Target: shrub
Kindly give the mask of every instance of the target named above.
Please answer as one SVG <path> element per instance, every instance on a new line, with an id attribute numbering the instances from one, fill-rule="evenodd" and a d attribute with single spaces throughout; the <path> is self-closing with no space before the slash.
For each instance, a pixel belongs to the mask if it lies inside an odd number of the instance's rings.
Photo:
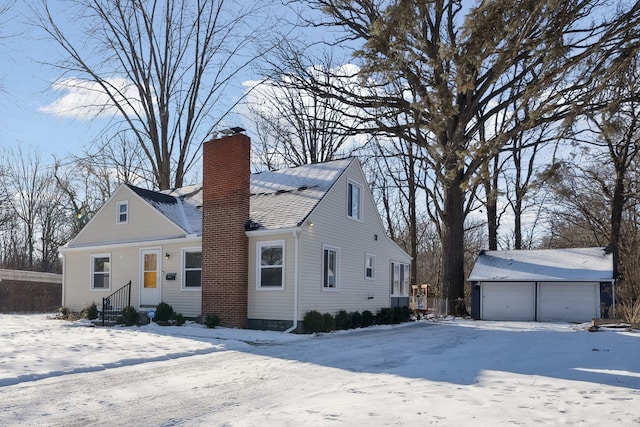
<path id="1" fill-rule="evenodd" d="M 361 326 L 364 327 L 368 327 L 373 325 L 374 323 L 374 316 L 372 312 L 368 310 L 364 310 L 362 313 L 362 317 Z"/>
<path id="2" fill-rule="evenodd" d="M 172 306 L 162 301 L 155 309 L 155 315 L 154 320 L 157 322 L 168 322 L 172 317 L 174 313 Z"/>
<path id="3" fill-rule="evenodd" d="M 205 324 L 207 328 L 214 328 L 218 326 L 221 320 L 220 317 L 215 314 L 210 314 L 206 316 L 205 320 Z"/>
<path id="4" fill-rule="evenodd" d="M 186 321 L 184 317 L 181 313 L 176 313 L 174 316 L 175 323 L 177 326 L 181 326 L 185 324 Z"/>
<path id="5" fill-rule="evenodd" d="M 305 332 L 312 333 L 316 333 L 325 331 L 324 317 L 321 313 L 316 310 L 311 310 L 305 314 L 303 321 L 304 327 Z"/>
<path id="6" fill-rule="evenodd" d="M 333 315 L 329 313 L 325 313 L 324 315 L 323 313 L 324 325 L 324 332 L 331 332 L 335 330 L 336 328 L 336 324 L 335 319 Z"/>
<path id="7" fill-rule="evenodd" d="M 98 316 L 98 310 L 95 302 L 92 303 L 92 304 L 87 307 L 83 310 L 83 317 L 87 319 L 92 320 L 96 319 Z"/>
<path id="8" fill-rule="evenodd" d="M 68 319 L 70 315 L 70 311 L 68 307 L 61 307 L 57 310 L 59 311 L 59 316 L 63 319 Z"/>
<path id="9" fill-rule="evenodd" d="M 402 322 L 402 308 L 398 306 L 392 308 L 392 323 L 394 324 L 398 324 Z"/>
<path id="10" fill-rule="evenodd" d="M 361 327 L 362 323 L 362 315 L 357 311 L 350 313 L 350 328 L 356 329 L 357 328 Z"/>
<path id="11" fill-rule="evenodd" d="M 338 330 L 344 330 L 349 329 L 350 325 L 350 315 L 345 310 L 341 310 L 336 314 L 335 319 L 335 328 Z"/>
<path id="12" fill-rule="evenodd" d="M 393 321 L 393 312 L 391 308 L 385 307 L 379 310 L 376 315 L 376 324 L 383 325 L 391 324 Z"/>
<path id="13" fill-rule="evenodd" d="M 136 309 L 131 306 L 126 306 L 122 311 L 120 316 L 118 316 L 117 323 L 119 324 L 123 324 L 126 326 L 130 326 L 137 325 L 140 319 L 139 313 Z"/>

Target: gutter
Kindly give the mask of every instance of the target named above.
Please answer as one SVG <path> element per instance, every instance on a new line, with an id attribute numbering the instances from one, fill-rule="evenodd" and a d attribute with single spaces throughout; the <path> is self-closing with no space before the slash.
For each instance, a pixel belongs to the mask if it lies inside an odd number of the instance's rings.
<path id="1" fill-rule="evenodd" d="M 298 325 L 298 299 L 299 277 L 299 229 L 293 229 L 294 243 L 294 289 L 293 312 L 293 322 L 292 326 L 288 329 L 283 332 L 285 333 L 290 333 L 297 329 Z"/>

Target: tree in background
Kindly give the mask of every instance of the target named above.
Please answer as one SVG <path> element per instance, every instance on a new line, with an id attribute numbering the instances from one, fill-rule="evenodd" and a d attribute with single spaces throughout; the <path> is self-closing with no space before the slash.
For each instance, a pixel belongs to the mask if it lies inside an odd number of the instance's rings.
<path id="1" fill-rule="evenodd" d="M 639 233 L 637 219 L 639 201 L 637 169 L 640 149 L 640 107 L 638 97 L 640 89 L 640 63 L 637 54 L 624 70 L 603 82 L 595 100 L 604 107 L 594 112 L 589 112 L 574 124 L 572 138 L 575 144 L 583 148 L 585 161 L 581 157 L 562 170 L 562 178 L 555 186 L 560 202 L 566 207 L 560 211 L 561 225 L 571 225 L 584 231 L 573 235 L 587 237 L 589 243 L 609 247 L 614 255 L 614 263 L 618 288 L 618 303 L 628 313 L 637 313 L 634 318 L 640 320 L 640 284 L 636 280 L 639 274 L 640 258 L 637 252 L 637 246 Z M 559 231 L 556 226 L 554 233 L 561 235 Z"/>
<path id="2" fill-rule="evenodd" d="M 231 82 L 259 56 L 256 46 L 263 40 L 261 31 L 265 31 L 269 17 L 262 16 L 267 3 L 229 2 L 222 0 L 205 0 L 194 2 L 179 0 L 124 0 L 120 1 L 76 0 L 68 2 L 64 17 L 72 17 L 74 25 L 63 27 L 60 23 L 63 18 L 54 16 L 48 0 L 42 0 L 36 24 L 68 55 L 65 61 L 55 64 L 64 75 L 56 84 L 59 89 L 94 93 L 94 104 L 67 113 L 117 117 L 105 131 L 108 135 L 133 141 L 139 146 L 153 178 L 153 184 L 160 189 L 182 186 L 187 172 L 197 162 L 201 145 L 241 98 L 241 93 L 229 93 Z"/>
<path id="3" fill-rule="evenodd" d="M 345 112 L 349 107 L 332 98 L 322 96 L 319 90 L 307 87 L 317 81 L 326 81 L 333 76 L 332 58 L 324 58 L 321 62 L 304 72 L 314 73 L 314 79 L 302 84 L 298 80 L 305 79 L 305 75 L 291 75 L 297 70 L 282 70 L 277 69 L 269 71 L 275 76 L 253 85 L 246 102 L 251 120 L 255 125 L 258 142 L 255 150 L 262 163 L 270 169 L 276 169 L 283 166 L 290 167 L 324 162 L 347 156 L 360 147 L 355 145 L 353 140 L 354 130 L 358 128 L 358 119 Z M 291 56 L 297 54 L 291 43 L 283 43 L 276 48 L 281 54 Z"/>
<path id="4" fill-rule="evenodd" d="M 370 127 L 380 134 L 396 136 L 426 149 L 429 169 L 437 175 L 441 204 L 437 207 L 443 250 L 442 282 L 449 299 L 462 301 L 464 297 L 464 235 L 468 193 L 474 176 L 517 133 L 575 113 L 578 100 L 594 76 L 607 72 L 616 72 L 628 59 L 629 51 L 637 50 L 639 4 L 615 12 L 599 1 L 526 1 L 515 3 L 504 0 L 483 1 L 468 9 L 459 1 L 396 1 L 392 2 L 324 0 L 314 0 L 313 4 L 325 13 L 326 19 L 318 26 L 335 28 L 344 35 L 337 42 L 355 46 L 354 60 L 360 60 L 360 69 L 350 77 L 359 77 L 361 84 L 371 90 L 352 92 L 349 87 L 333 87 L 323 93 L 333 97 L 337 88 L 340 101 L 358 108 L 379 112 L 368 116 Z M 487 135 L 482 144 L 478 139 L 478 130 L 498 117 L 508 121 L 501 134 Z M 539 104 L 525 116 L 522 111 L 513 109 L 514 102 L 525 102 L 530 99 L 540 100 Z M 466 313 L 463 304 L 451 305 L 453 314 Z M 398 126 L 397 116 L 407 120 L 402 126 Z"/>

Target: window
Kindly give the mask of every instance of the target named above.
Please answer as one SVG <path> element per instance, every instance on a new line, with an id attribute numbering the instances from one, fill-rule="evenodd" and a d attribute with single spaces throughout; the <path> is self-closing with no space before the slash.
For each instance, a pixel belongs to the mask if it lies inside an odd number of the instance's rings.
<path id="1" fill-rule="evenodd" d="M 97 290 L 110 290 L 110 254 L 97 254 L 91 256 L 91 288 Z"/>
<path id="2" fill-rule="evenodd" d="M 337 290 L 339 286 L 339 248 L 324 245 L 323 248 L 322 276 L 323 289 L 328 290 Z"/>
<path id="3" fill-rule="evenodd" d="M 274 242 L 259 242 L 257 245 L 257 253 L 259 257 L 259 261 L 257 267 L 257 288 L 266 289 L 282 289 L 284 286 L 284 241 L 278 241 Z"/>
<path id="4" fill-rule="evenodd" d="M 183 289 L 188 290 L 198 290 L 201 288 L 202 266 L 202 254 L 200 249 L 185 249 L 183 252 Z"/>
<path id="5" fill-rule="evenodd" d="M 119 224 L 128 222 L 128 204 L 127 200 L 122 202 L 118 202 L 117 205 L 117 223 Z"/>
<path id="6" fill-rule="evenodd" d="M 365 278 L 368 279 L 375 279 L 375 255 L 369 254 L 365 254 Z"/>
<path id="7" fill-rule="evenodd" d="M 352 219 L 361 220 L 361 190 L 360 186 L 352 182 L 348 182 L 348 193 L 347 212 L 347 216 Z"/>
<path id="8" fill-rule="evenodd" d="M 410 280 L 409 266 L 408 264 L 392 262 L 391 276 L 391 291 L 392 295 L 408 296 L 409 288 L 409 278 Z"/>

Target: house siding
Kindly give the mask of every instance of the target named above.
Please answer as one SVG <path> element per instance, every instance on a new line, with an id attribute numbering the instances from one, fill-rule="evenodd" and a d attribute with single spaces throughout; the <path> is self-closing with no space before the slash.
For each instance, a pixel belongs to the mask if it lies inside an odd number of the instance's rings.
<path id="1" fill-rule="evenodd" d="M 118 189 L 114 195 L 95 215 L 72 242 L 70 246 L 86 246 L 90 245 L 120 242 L 130 242 L 148 240 L 154 240 L 179 237 L 185 235 L 185 231 L 169 220 L 154 208 L 148 204 L 124 184 Z M 128 222 L 120 224 L 116 223 L 116 210 L 118 203 L 124 201 L 128 201 Z"/>
<path id="2" fill-rule="evenodd" d="M 183 285 L 184 278 L 183 249 L 196 250 L 201 250 L 200 244 L 191 242 L 187 244 L 177 245 L 163 245 L 162 250 L 163 258 L 166 253 L 170 253 L 170 259 L 162 259 L 162 301 L 172 305 L 175 312 L 183 314 L 185 317 L 194 318 L 201 314 L 201 288 L 197 289 L 185 289 Z M 167 280 L 167 274 L 175 274 L 175 280 Z"/>
<path id="3" fill-rule="evenodd" d="M 390 307 L 390 261 L 409 263 L 410 259 L 407 254 L 388 238 L 380 220 L 378 212 L 358 162 L 353 162 L 313 212 L 302 228 L 300 247 L 301 268 L 298 319 L 302 320 L 305 314 L 311 310 L 334 313 L 341 309 L 352 311 L 370 310 L 375 313 L 380 307 Z M 322 290 L 322 257 L 323 245 L 329 245 L 340 248 L 339 285 L 338 290 Z M 362 187 L 362 213 L 361 220 L 354 220 L 347 217 L 347 182 L 356 182 Z M 376 255 L 375 279 L 365 279 L 365 254 Z M 309 223 L 315 224 L 310 228 Z"/>
<path id="4" fill-rule="evenodd" d="M 103 297 L 108 296 L 131 280 L 131 305 L 136 308 L 140 308 L 140 250 L 151 248 L 159 248 L 161 252 L 161 300 L 172 305 L 175 311 L 187 317 L 197 317 L 201 312 L 201 290 L 182 290 L 183 273 L 182 260 L 182 248 L 196 249 L 200 247 L 200 240 L 191 240 L 182 243 L 158 245 L 137 245 L 112 247 L 106 246 L 97 246 L 80 250 L 70 250 L 64 251 L 65 279 L 66 286 L 64 295 L 63 306 L 75 311 L 82 310 L 93 302 L 100 306 Z M 95 254 L 107 254 L 111 254 L 111 285 L 109 290 L 91 290 L 91 256 Z M 166 273 L 176 273 L 176 280 L 166 280 Z M 166 253 L 170 253 L 170 259 L 163 259 Z M 67 268 L 71 264 L 73 269 Z"/>
<path id="5" fill-rule="evenodd" d="M 81 310 L 94 302 L 99 306 L 102 302 L 102 298 L 106 297 L 130 281 L 132 282 L 131 295 L 133 306 L 137 306 L 139 299 L 139 247 L 128 247 L 115 249 L 107 247 L 95 247 L 81 250 L 64 251 L 64 277 L 65 289 L 63 306 L 75 311 Z M 95 254 L 107 254 L 111 255 L 110 276 L 110 288 L 103 290 L 91 290 L 91 256 Z M 67 266 L 73 266 L 72 270 Z"/>
<path id="6" fill-rule="evenodd" d="M 256 237 L 250 237 L 249 242 L 248 298 L 248 317 L 250 327 L 257 327 L 261 328 L 266 324 L 276 324 L 272 329 L 285 329 L 292 323 L 293 315 L 295 279 L 295 239 L 292 232 L 287 233 Z M 284 260 L 285 268 L 284 289 L 257 289 L 257 243 L 268 241 L 283 241 L 285 246 L 285 255 Z M 280 321 L 280 327 L 273 321 Z"/>

